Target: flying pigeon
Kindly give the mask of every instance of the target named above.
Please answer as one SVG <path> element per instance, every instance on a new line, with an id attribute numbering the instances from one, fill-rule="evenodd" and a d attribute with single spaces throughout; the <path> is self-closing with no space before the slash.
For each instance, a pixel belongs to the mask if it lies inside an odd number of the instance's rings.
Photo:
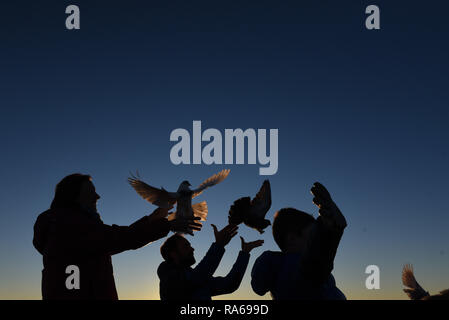
<path id="1" fill-rule="evenodd" d="M 409 298 L 413 300 L 417 300 L 421 299 L 426 296 L 429 296 L 429 293 L 424 290 L 419 284 L 416 280 L 413 271 L 413 266 L 409 264 L 405 264 L 403 268 L 402 273 L 402 281 L 404 286 L 409 287 L 409 288 L 403 290 L 409 297 Z"/>
<path id="2" fill-rule="evenodd" d="M 228 218 L 229 224 L 237 225 L 243 222 L 249 227 L 258 230 L 262 234 L 267 226 L 271 224 L 270 221 L 265 219 L 265 217 L 271 206 L 271 190 L 269 180 L 265 180 L 256 197 L 251 200 L 250 197 L 244 197 L 237 200 L 231 206 Z"/>
<path id="3" fill-rule="evenodd" d="M 182 182 L 176 192 L 168 192 L 163 188 L 159 189 L 151 186 L 140 180 L 140 177 L 131 176 L 128 181 L 138 194 L 146 200 L 155 205 L 162 208 L 170 209 L 177 203 L 177 210 L 168 216 L 169 221 L 178 218 L 187 218 L 200 217 L 200 221 L 205 221 L 208 213 L 207 203 L 205 201 L 198 203 L 192 205 L 192 198 L 194 198 L 201 194 L 206 188 L 216 185 L 225 179 L 231 170 L 226 169 L 212 176 L 199 185 L 198 189 L 191 190 L 190 188 L 191 184 L 186 180 Z"/>
<path id="4" fill-rule="evenodd" d="M 407 294 L 411 300 L 449 300 L 449 289 L 443 290 L 439 294 L 431 295 L 420 286 L 416 280 L 413 271 L 413 266 L 409 264 L 405 264 L 403 268 L 402 275 L 402 280 L 403 284 L 409 288 L 402 290 Z"/>

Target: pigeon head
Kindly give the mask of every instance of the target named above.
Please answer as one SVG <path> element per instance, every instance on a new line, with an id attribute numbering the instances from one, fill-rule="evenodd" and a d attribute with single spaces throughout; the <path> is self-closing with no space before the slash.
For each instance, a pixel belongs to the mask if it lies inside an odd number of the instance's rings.
<path id="1" fill-rule="evenodd" d="M 264 233 L 264 229 L 268 227 L 268 226 L 272 224 L 271 223 L 270 221 L 265 219 L 266 220 L 261 221 L 257 226 L 256 228 L 259 232 L 260 234 Z"/>
<path id="2" fill-rule="evenodd" d="M 189 187 L 192 185 L 186 180 L 184 181 L 183 181 L 180 185 L 178 189 L 178 192 L 182 192 L 191 191 L 191 189 Z"/>

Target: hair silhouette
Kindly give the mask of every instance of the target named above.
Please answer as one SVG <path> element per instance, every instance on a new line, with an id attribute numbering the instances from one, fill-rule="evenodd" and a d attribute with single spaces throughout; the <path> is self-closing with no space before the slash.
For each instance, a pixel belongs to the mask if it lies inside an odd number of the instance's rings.
<path id="1" fill-rule="evenodd" d="M 292 208 L 284 208 L 275 213 L 272 227 L 274 240 L 282 251 L 285 249 L 285 238 L 286 234 L 290 233 L 294 233 L 301 236 L 302 231 L 309 225 L 315 221 L 315 218 L 311 215 L 305 212 Z"/>
<path id="2" fill-rule="evenodd" d="M 183 239 L 185 238 L 181 235 L 176 233 L 167 239 L 162 245 L 160 249 L 161 254 L 165 261 L 171 261 L 170 254 L 171 252 L 175 250 L 179 239 Z"/>
<path id="3" fill-rule="evenodd" d="M 55 189 L 55 195 L 50 207 L 51 209 L 62 208 L 71 208 L 78 207 L 78 196 L 79 198 L 81 188 L 84 182 L 91 181 L 91 177 L 92 176 L 78 173 L 74 173 L 63 178 L 57 185 Z"/>

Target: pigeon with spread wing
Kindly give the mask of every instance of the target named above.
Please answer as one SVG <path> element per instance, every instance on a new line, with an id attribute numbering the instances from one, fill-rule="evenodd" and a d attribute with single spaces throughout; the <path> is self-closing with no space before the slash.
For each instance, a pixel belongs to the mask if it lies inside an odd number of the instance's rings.
<path id="1" fill-rule="evenodd" d="M 405 264 L 403 268 L 402 273 L 402 281 L 404 286 L 408 287 L 407 289 L 403 289 L 403 290 L 409 297 L 409 298 L 413 300 L 417 300 L 421 299 L 426 296 L 429 296 L 429 293 L 422 288 L 416 280 L 413 270 L 413 266 L 409 264 Z"/>
<path id="2" fill-rule="evenodd" d="M 199 185 L 198 189 L 190 189 L 191 184 L 187 181 L 183 181 L 176 192 L 169 192 L 163 188 L 159 189 L 151 186 L 140 180 L 140 177 L 131 176 L 128 181 L 138 194 L 146 200 L 155 205 L 162 208 L 171 209 L 176 204 L 177 206 L 176 211 L 168 216 L 168 220 L 183 218 L 187 219 L 191 218 L 198 217 L 203 221 L 205 221 L 208 213 L 208 210 L 206 201 L 198 203 L 192 205 L 192 199 L 198 196 L 207 188 L 215 185 L 223 181 L 229 174 L 230 170 L 226 169 L 212 176 Z"/>
<path id="3" fill-rule="evenodd" d="M 402 273 L 402 281 L 404 285 L 409 288 L 402 290 L 408 295 L 411 300 L 449 300 L 449 289 L 443 290 L 439 294 L 431 295 L 419 285 L 414 275 L 413 266 L 409 264 L 405 264 L 403 268 Z"/>
<path id="4" fill-rule="evenodd" d="M 265 217 L 271 206 L 271 190 L 269 180 L 265 180 L 256 197 L 251 200 L 250 197 L 244 197 L 237 200 L 231 206 L 228 218 L 229 224 L 237 225 L 243 222 L 247 226 L 255 229 L 262 233 L 267 226 L 271 224 L 270 221 L 265 219 Z"/>

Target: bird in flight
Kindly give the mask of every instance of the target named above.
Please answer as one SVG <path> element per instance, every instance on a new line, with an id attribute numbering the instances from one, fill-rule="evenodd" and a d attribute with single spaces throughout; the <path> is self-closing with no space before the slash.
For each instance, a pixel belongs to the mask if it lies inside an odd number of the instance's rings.
<path id="1" fill-rule="evenodd" d="M 262 234 L 267 226 L 271 224 L 269 220 L 265 219 L 265 217 L 271 206 L 271 190 L 269 180 L 265 180 L 256 197 L 251 200 L 250 197 L 244 197 L 237 200 L 230 207 L 228 219 L 229 224 L 233 224 L 237 225 L 243 222 L 246 225 L 251 228 L 258 230 Z"/>
<path id="2" fill-rule="evenodd" d="M 409 264 L 405 264 L 403 268 L 402 273 L 402 281 L 404 286 L 409 288 L 402 290 L 408 295 L 411 300 L 449 300 L 449 289 L 443 290 L 438 294 L 434 295 L 430 295 L 427 291 L 422 288 L 416 280 L 414 275 L 413 266 Z"/>
<path id="3" fill-rule="evenodd" d="M 131 176 L 128 180 L 129 183 L 140 196 L 149 202 L 161 208 L 171 209 L 176 204 L 177 206 L 176 211 L 168 216 L 168 220 L 179 219 L 191 219 L 195 217 L 199 217 L 201 221 L 205 221 L 208 213 L 207 203 L 205 201 L 198 203 L 192 204 L 192 199 L 198 196 L 207 188 L 215 185 L 223 181 L 228 175 L 230 171 L 229 169 L 225 169 L 203 181 L 196 189 L 190 189 L 191 184 L 186 180 L 182 182 L 176 192 L 170 192 L 161 187 L 161 189 L 153 187 L 142 181 L 141 181 L 139 176 Z"/>

